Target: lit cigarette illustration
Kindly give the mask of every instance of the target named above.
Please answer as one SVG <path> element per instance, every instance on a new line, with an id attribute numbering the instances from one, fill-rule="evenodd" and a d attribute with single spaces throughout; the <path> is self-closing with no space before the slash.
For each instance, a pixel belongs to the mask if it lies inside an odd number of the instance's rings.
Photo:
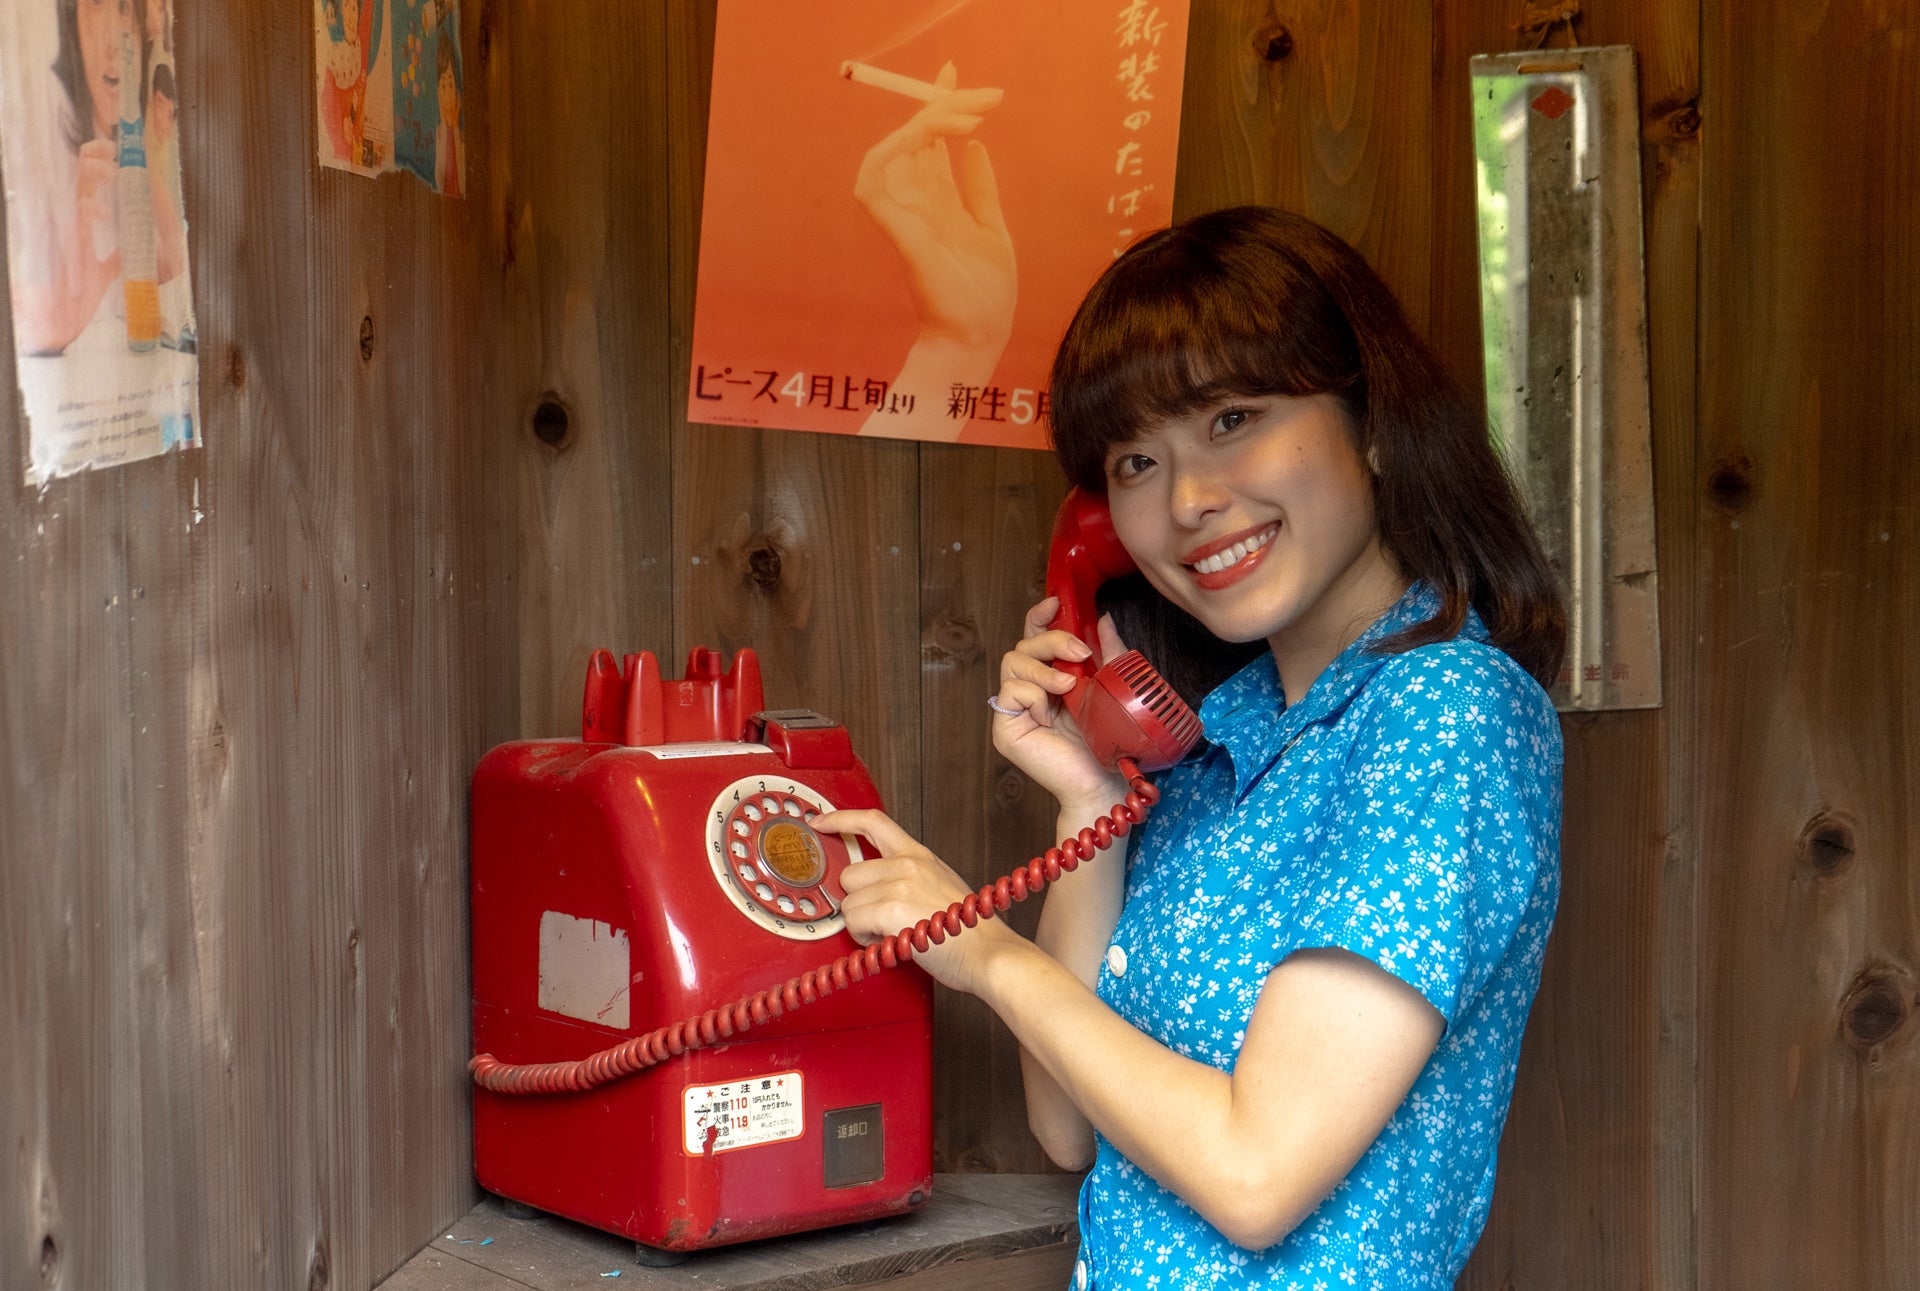
<path id="1" fill-rule="evenodd" d="M 932 83 L 881 69 L 865 63 L 849 60 L 841 63 L 840 74 L 853 82 L 878 88 L 923 101 L 930 101 L 950 92 Z"/>

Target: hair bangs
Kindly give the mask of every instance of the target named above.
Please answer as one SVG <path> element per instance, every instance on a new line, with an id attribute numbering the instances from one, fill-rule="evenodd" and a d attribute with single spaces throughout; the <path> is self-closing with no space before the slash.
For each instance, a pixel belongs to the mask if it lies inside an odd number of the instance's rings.
<path id="1" fill-rule="evenodd" d="M 1298 299 L 1301 283 L 1275 280 L 1275 274 L 1254 272 L 1178 229 L 1162 231 L 1116 262 L 1097 283 L 1070 326 L 1058 352 L 1051 377 L 1053 444 L 1070 482 L 1104 493 L 1106 455 L 1156 424 L 1182 417 L 1231 396 L 1349 394 L 1359 379 L 1358 355 L 1345 328 L 1338 329 L 1350 344 L 1329 347 L 1342 352 L 1316 352 L 1310 340 L 1325 330 L 1302 326 L 1302 310 L 1315 311 L 1321 302 Z"/>

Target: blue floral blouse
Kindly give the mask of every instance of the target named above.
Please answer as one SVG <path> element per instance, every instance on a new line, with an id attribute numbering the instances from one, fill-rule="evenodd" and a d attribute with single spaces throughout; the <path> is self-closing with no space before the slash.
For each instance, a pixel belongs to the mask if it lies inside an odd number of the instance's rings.
<path id="1" fill-rule="evenodd" d="M 1335 947 L 1360 955 L 1419 989 L 1448 1023 L 1436 1052 L 1378 1139 L 1323 1203 L 1279 1244 L 1258 1253 L 1235 1246 L 1101 1138 L 1079 1202 L 1082 1243 L 1075 1285 L 1103 1290 L 1241 1287 L 1317 1289 L 1451 1287 L 1484 1227 L 1494 1184 L 1496 1152 L 1559 890 L 1561 734 L 1549 697 L 1518 664 L 1491 644 L 1473 612 L 1457 638 L 1394 655 L 1371 650 L 1382 637 L 1432 616 L 1437 596 L 1418 583 L 1330 666 L 1297 705 L 1287 706 L 1271 655 L 1263 655 L 1210 694 L 1201 711 L 1208 741 L 1159 780 L 1164 799 L 1134 841 L 1122 914 L 1098 982 L 1098 995 L 1136 1027 L 1183 1055 L 1231 1071 L 1266 975 L 1297 949 Z"/>

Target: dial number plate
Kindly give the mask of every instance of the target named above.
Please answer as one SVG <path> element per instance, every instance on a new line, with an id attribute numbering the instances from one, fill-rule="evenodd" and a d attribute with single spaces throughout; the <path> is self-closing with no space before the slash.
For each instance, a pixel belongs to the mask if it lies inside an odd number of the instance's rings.
<path id="1" fill-rule="evenodd" d="M 727 898 L 752 921 L 782 937 L 795 940 L 817 940 L 838 934 L 845 927 L 837 903 L 823 884 L 828 868 L 828 851 L 809 823 L 816 814 L 835 809 L 825 797 L 804 783 L 785 777 L 749 776 L 731 783 L 717 796 L 708 814 L 708 855 L 716 880 Z M 843 837 L 851 861 L 863 858 L 856 839 Z"/>

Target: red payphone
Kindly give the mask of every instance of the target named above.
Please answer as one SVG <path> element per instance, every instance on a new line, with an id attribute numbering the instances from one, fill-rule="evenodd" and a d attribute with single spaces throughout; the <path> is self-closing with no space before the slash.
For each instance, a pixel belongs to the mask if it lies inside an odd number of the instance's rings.
<path id="1" fill-rule="evenodd" d="M 1041 889 L 1144 821 L 1158 794 L 1140 772 L 1174 764 L 1200 739 L 1200 723 L 1181 696 L 1134 650 L 1102 664 L 1092 615 L 1098 586 L 1133 569 L 1103 500 L 1073 489 L 1055 520 L 1047 583 L 1060 602 L 1056 625 L 1097 646 L 1093 660 L 1058 665 L 1083 679 L 1065 701 L 1093 753 L 1121 770 L 1130 792 L 1087 829 L 898 935 L 858 948 L 843 929 L 839 873 L 860 856 L 858 840 L 817 833 L 810 824 L 821 811 L 880 805 L 842 726 L 808 710 L 765 712 L 756 656 L 742 649 L 726 673 L 716 652 L 694 648 L 683 680 L 665 680 L 651 654 L 630 655 L 621 669 L 604 649 L 589 662 L 581 740 L 516 741 L 490 751 L 474 776 L 472 811 L 476 1175 L 494 1194 L 634 1238 L 644 1248 L 680 1252 L 899 1213 L 922 1202 L 931 1187 L 930 982 L 921 973 L 882 973 Z"/>
<path id="2" fill-rule="evenodd" d="M 931 984 L 921 972 L 887 972 L 841 994 L 820 977 L 821 998 L 802 1012 L 712 1010 L 710 1006 L 800 979 L 824 959 L 857 949 L 841 926 L 838 877 L 860 842 L 814 832 L 809 821 L 824 810 L 880 805 L 841 725 L 806 710 L 765 712 L 756 656 L 742 649 L 724 674 L 717 653 L 696 647 L 681 680 L 665 679 L 650 653 L 627 657 L 624 670 L 603 650 L 589 664 L 581 740 L 527 740 L 499 746 L 484 757 L 473 780 L 471 873 L 475 1050 L 535 1076 L 536 1094 L 474 1090 L 475 1172 L 493 1193 L 675 1253 L 903 1212 L 931 1191 Z M 650 1037 L 656 1057 L 678 1056 L 623 1079 L 590 1057 L 621 1041 L 644 1047 Z M 536 1083 L 563 1063 L 591 1074 Z"/>

